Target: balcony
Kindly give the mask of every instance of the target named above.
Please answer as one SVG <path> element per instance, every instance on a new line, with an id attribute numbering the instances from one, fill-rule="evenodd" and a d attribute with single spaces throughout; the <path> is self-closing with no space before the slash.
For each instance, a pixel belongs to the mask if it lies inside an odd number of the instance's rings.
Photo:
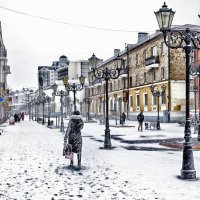
<path id="1" fill-rule="evenodd" d="M 152 56 L 150 57 L 145 59 L 145 67 L 147 70 L 151 70 L 153 68 L 158 68 L 159 66 L 159 56 Z"/>
<path id="2" fill-rule="evenodd" d="M 91 88 L 94 88 L 94 86 L 93 82 L 89 82 L 89 86 L 87 87 Z"/>
<path id="3" fill-rule="evenodd" d="M 121 78 L 129 76 L 128 75 L 128 68 L 122 68 L 120 71 L 120 76 Z"/>
<path id="4" fill-rule="evenodd" d="M 95 79 L 93 82 L 94 85 L 97 86 L 102 85 L 102 79 Z"/>

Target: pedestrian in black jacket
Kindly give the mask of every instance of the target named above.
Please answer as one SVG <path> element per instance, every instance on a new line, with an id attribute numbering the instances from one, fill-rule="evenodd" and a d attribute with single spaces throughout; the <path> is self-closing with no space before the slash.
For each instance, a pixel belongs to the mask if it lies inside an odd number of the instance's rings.
<path id="1" fill-rule="evenodd" d="M 144 117 L 143 112 L 140 112 L 140 115 L 139 113 L 137 117 L 138 123 L 138 131 L 140 131 L 140 129 L 142 133 L 143 131 L 143 125 Z"/>

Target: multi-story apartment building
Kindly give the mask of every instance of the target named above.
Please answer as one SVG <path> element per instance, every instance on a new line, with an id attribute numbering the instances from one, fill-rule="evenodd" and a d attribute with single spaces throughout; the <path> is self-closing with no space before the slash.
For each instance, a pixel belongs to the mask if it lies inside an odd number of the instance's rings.
<path id="1" fill-rule="evenodd" d="M 38 77 L 42 77 L 43 82 L 43 86 L 45 87 L 52 86 L 55 82 L 56 79 L 57 81 L 57 77 L 56 72 L 54 67 L 50 66 L 39 66 L 38 69 Z"/>
<path id="2" fill-rule="evenodd" d="M 1 23 L 0 21 L 0 123 L 4 122 L 5 121 L 7 117 L 7 113 L 8 105 L 7 100 L 8 96 L 7 95 L 8 91 L 7 84 L 7 75 L 10 74 L 10 66 L 7 65 L 7 51 L 3 42 L 2 34 Z"/>
<path id="3" fill-rule="evenodd" d="M 138 42 L 135 44 L 127 45 L 124 51 L 118 52 L 112 57 L 97 66 L 98 69 L 108 67 L 109 69 L 114 68 L 114 60 L 118 54 L 124 61 L 124 65 L 117 80 L 110 79 L 109 84 L 109 106 L 110 114 L 112 114 L 112 110 L 116 110 L 118 114 L 124 112 L 126 112 L 129 119 L 136 119 L 137 114 L 141 111 L 143 111 L 145 116 L 145 120 L 156 118 L 158 109 L 161 111 L 161 120 L 163 112 L 167 117 L 170 112 L 171 120 L 172 121 L 176 120 L 178 116 L 182 114 L 185 110 L 185 67 L 184 52 L 180 49 L 169 49 L 164 43 L 162 33 L 157 32 L 152 35 L 145 33 L 138 33 Z M 92 100 L 91 108 L 91 112 L 97 115 L 103 115 L 103 107 L 105 99 L 104 81 L 102 80 L 95 79 L 92 70 L 89 74 L 90 96 Z M 159 98 L 160 102 L 158 108 L 158 98 L 152 95 L 150 87 L 153 84 L 158 91 L 162 91 L 162 86 L 165 86 L 165 90 Z M 188 26 L 192 31 L 195 30 L 200 32 L 200 27 L 193 25 L 174 26 L 175 29 L 184 30 Z M 193 106 L 193 97 L 191 94 L 191 106 Z"/>

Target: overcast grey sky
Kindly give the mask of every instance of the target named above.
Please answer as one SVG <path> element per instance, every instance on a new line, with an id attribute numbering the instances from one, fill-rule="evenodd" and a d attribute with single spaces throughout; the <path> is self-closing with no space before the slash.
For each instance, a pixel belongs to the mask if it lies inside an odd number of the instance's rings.
<path id="1" fill-rule="evenodd" d="M 59 56 L 64 54 L 72 61 L 82 59 L 88 59 L 94 51 L 96 56 L 105 60 L 113 56 L 113 51 L 116 47 L 124 51 L 125 43 L 133 44 L 137 42 L 137 33 L 141 31 L 152 34 L 158 27 L 154 12 L 158 10 L 163 4 L 163 0 L 99 0 L 0 0 L 0 21 L 2 22 L 3 40 L 8 52 L 8 63 L 11 67 L 11 74 L 8 78 L 8 83 L 11 88 L 16 89 L 20 89 L 23 87 L 28 87 L 37 86 L 37 67 L 41 65 L 51 65 L 53 61 L 58 60 Z M 197 15 L 200 14 L 200 0 L 169 0 L 165 3 L 176 12 L 173 23 L 174 25 L 193 24 L 200 25 L 200 20 Z M 53 20 L 45 20 L 28 16 L 31 15 L 51 19 Z M 7 10 L 6 8 L 20 12 L 30 14 L 28 15 L 22 14 Z M 59 23 L 54 21 L 59 21 L 65 23 Z M 113 31 L 115 30 L 125 30 L 123 31 Z M 102 30 L 104 29 L 113 29 L 111 30 Z M 97 27 L 95 28 L 87 28 L 90 27 Z"/>

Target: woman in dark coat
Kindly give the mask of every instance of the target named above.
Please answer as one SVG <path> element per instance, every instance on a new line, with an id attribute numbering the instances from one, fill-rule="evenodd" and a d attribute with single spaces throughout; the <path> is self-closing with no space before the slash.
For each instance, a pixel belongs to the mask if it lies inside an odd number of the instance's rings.
<path id="1" fill-rule="evenodd" d="M 72 117 L 71 115 L 69 121 L 68 125 L 64 139 L 64 144 L 66 144 L 68 139 L 68 144 L 71 144 L 72 146 L 72 156 L 71 160 L 70 165 L 73 165 L 73 153 L 77 153 L 78 164 L 78 168 L 81 169 L 81 158 L 82 146 L 82 142 L 81 129 L 83 128 L 84 124 L 81 116 L 79 111 L 74 111 Z"/>

